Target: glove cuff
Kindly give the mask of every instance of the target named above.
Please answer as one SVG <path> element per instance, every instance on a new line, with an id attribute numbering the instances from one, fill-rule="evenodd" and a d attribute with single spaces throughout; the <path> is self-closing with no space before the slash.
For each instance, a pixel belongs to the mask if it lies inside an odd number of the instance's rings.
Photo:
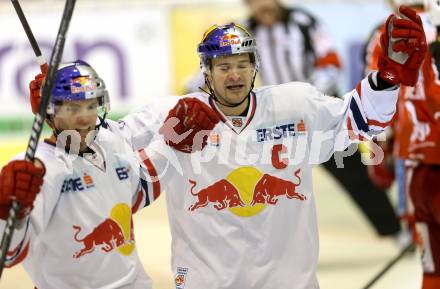
<path id="1" fill-rule="evenodd" d="M 369 75 L 368 79 L 371 86 L 373 90 L 377 91 L 386 90 L 393 90 L 398 87 L 399 82 L 393 81 L 389 81 L 389 77 L 390 73 L 386 70 L 384 71 L 380 71 L 377 73 L 373 73 Z M 398 79 L 398 76 L 393 78 Z"/>

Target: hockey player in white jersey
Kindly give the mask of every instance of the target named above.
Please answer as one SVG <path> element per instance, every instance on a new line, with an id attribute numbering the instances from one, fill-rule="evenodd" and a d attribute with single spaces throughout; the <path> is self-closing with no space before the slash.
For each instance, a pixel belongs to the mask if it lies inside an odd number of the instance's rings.
<path id="1" fill-rule="evenodd" d="M 390 16 L 386 31 L 382 37 L 382 52 L 379 70 L 371 73 L 341 99 L 325 96 L 309 84 L 297 82 L 253 89 L 253 83 L 258 67 L 258 57 L 254 38 L 238 25 L 213 26 L 206 32 L 198 49 L 208 88 L 207 93 L 196 93 L 180 100 L 169 113 L 167 120 L 180 120 L 180 126 L 165 125 L 161 130 L 170 146 L 180 146 L 176 136 L 188 132 L 184 118 L 189 116 L 181 112 L 192 98 L 199 99 L 212 107 L 222 120 L 210 133 L 203 151 L 190 154 L 175 152 L 181 164 L 180 173 L 172 170 L 160 181 L 167 194 L 167 202 L 172 238 L 172 269 L 174 273 L 176 289 L 236 288 L 247 289 L 319 289 L 316 273 L 318 254 L 318 234 L 311 173 L 312 165 L 324 162 L 337 150 L 343 150 L 348 144 L 381 133 L 391 120 L 395 111 L 400 84 L 414 85 L 418 76 L 418 71 L 427 48 L 420 18 L 409 8 L 401 7 L 401 17 Z M 150 157 L 161 171 L 160 154 L 154 155 L 149 151 Z M 206 131 L 194 137 L 202 137 Z"/>
<path id="2" fill-rule="evenodd" d="M 113 130 L 121 132 L 137 151 L 155 165 L 157 175 L 165 175 L 160 181 L 162 189 L 167 192 L 167 204 L 172 237 L 172 267 L 176 289 L 236 288 L 249 289 L 304 289 L 319 288 L 316 276 L 316 267 L 318 255 L 318 237 L 311 177 L 311 165 L 326 161 L 336 149 L 343 150 L 349 143 L 381 132 L 394 115 L 399 83 L 411 85 L 416 82 L 419 68 L 426 50 L 426 43 L 420 20 L 413 11 L 402 7 L 401 11 L 408 19 L 389 18 L 389 26 L 383 37 L 383 51 L 380 69 L 361 81 L 353 91 L 338 99 L 323 95 L 311 85 L 297 82 L 254 89 L 253 84 L 258 68 L 258 57 L 255 40 L 247 31 L 236 25 L 214 26 L 206 32 L 198 49 L 203 71 L 210 88 L 207 93 L 197 93 L 181 99 L 168 115 L 166 124 L 160 130 L 169 146 L 176 148 L 179 169 L 164 171 L 166 167 L 173 168 L 162 156 L 164 149 L 159 141 L 156 147 L 151 145 L 151 139 L 156 132 L 145 129 L 152 124 L 149 109 L 128 116 L 117 126 L 110 125 Z M 200 117 L 200 111 L 206 111 L 207 106 L 211 107 L 222 121 L 211 131 L 215 117 Z M 399 39 L 391 44 L 391 36 Z M 141 145 L 150 145 L 146 150 Z"/>
<path id="3" fill-rule="evenodd" d="M 40 144 L 36 152 L 37 166 L 19 156 L 4 167 L 0 175 L 0 218 L 6 220 L 11 203 L 11 198 L 15 198 L 21 205 L 19 216 L 21 225 L 15 232 L 5 266 L 10 267 L 22 261 L 25 269 L 39 289 L 120 288 L 152 289 L 151 281 L 145 272 L 138 256 L 133 231 L 132 214 L 159 196 L 158 186 L 141 178 L 140 165 L 131 148 L 121 139 L 108 130 L 100 128 L 110 107 L 108 93 L 104 83 L 89 64 L 81 61 L 64 64 L 58 71 L 48 110 L 47 122 L 53 130 L 52 136 Z M 45 169 L 38 168 L 43 162 Z M 5 226 L 2 220 L 0 230 Z"/>

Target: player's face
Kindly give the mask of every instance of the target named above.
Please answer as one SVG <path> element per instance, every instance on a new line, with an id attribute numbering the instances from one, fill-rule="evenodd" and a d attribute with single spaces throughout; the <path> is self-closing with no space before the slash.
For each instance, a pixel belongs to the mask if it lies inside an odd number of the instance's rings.
<path id="1" fill-rule="evenodd" d="M 229 105 L 233 105 L 241 103 L 247 96 L 251 89 L 252 80 L 255 72 L 255 67 L 253 63 L 251 63 L 249 54 L 242 55 L 238 55 L 226 56 L 212 59 L 212 66 L 210 72 L 208 75 L 208 79 L 211 84 L 216 96 L 220 101 Z"/>
<path id="2" fill-rule="evenodd" d="M 256 22 L 262 25 L 268 26 L 272 26 L 278 19 L 280 15 L 281 9 L 278 0 L 247 0 L 245 1 L 249 8 L 252 16 L 255 18 Z"/>
<path id="3" fill-rule="evenodd" d="M 79 151 L 82 152 L 87 148 L 86 137 L 89 142 L 94 139 L 95 127 L 97 119 L 99 104 L 97 99 L 88 99 L 90 100 L 72 101 L 65 101 L 60 105 L 56 106 L 56 109 L 54 119 L 54 126 L 60 131 L 64 131 L 73 130 L 79 133 L 80 137 L 81 137 Z M 66 132 L 73 137 L 79 135 Z M 77 138 L 74 142 L 78 142 Z"/>

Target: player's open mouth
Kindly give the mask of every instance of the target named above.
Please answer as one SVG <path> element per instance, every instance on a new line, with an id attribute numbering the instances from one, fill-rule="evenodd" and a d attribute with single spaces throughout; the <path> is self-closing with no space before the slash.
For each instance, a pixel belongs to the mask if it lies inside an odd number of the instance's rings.
<path id="1" fill-rule="evenodd" d="M 230 85 L 226 86 L 228 90 L 236 91 L 240 90 L 245 86 L 240 84 L 238 85 Z"/>

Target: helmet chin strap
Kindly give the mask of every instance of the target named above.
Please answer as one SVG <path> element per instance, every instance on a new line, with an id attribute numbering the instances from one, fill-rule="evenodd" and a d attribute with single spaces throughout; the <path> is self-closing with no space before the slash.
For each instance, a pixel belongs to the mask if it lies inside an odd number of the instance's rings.
<path id="1" fill-rule="evenodd" d="M 215 94 L 215 92 L 212 87 L 210 83 L 207 78 L 206 73 L 205 76 L 205 83 L 209 91 L 209 92 L 204 89 L 201 87 L 199 87 L 199 88 L 213 98 L 215 101 L 224 106 L 232 108 L 236 107 L 240 105 L 249 98 L 250 94 L 252 91 L 254 87 L 255 78 L 256 78 L 257 71 L 255 71 L 252 81 L 250 89 L 245 98 L 240 102 L 236 104 L 230 105 L 231 104 L 227 104 L 219 100 L 219 99 Z"/>

